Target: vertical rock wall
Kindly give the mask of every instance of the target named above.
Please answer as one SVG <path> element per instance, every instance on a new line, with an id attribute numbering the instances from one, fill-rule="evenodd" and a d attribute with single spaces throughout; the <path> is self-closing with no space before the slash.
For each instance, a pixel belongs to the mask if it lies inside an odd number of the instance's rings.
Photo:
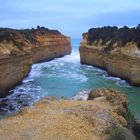
<path id="1" fill-rule="evenodd" d="M 87 33 L 83 34 L 83 40 L 80 44 L 79 50 L 80 52 L 81 63 L 82 63 L 94 66 L 107 70 L 107 71 L 110 75 L 119 77 L 126 80 L 132 84 L 138 86 L 140 85 L 140 59 L 138 43 L 135 41 L 130 42 L 126 42 L 124 45 L 121 41 L 123 40 L 119 39 L 121 40 L 117 39 L 120 37 L 114 35 L 114 40 L 110 38 L 109 37 L 108 35 L 110 32 L 105 33 L 105 29 L 104 28 L 98 29 L 97 27 L 97 30 L 93 29 L 93 34 Z M 92 36 L 92 37 L 92 41 L 88 40 L 91 38 L 90 36 Z M 103 31 L 103 34 L 99 34 L 98 33 L 98 31 L 102 33 Z M 126 35 L 123 32 L 124 36 Z M 97 37 L 96 38 L 97 33 L 98 35 Z M 95 35 L 95 39 L 94 36 L 91 35 Z M 96 35 L 95 33 L 96 30 Z"/>
<path id="2" fill-rule="evenodd" d="M 4 29 L 0 29 L 0 97 L 5 96 L 7 95 L 9 90 L 11 89 L 25 78 L 28 74 L 31 68 L 31 65 L 38 62 L 43 61 L 47 61 L 53 59 L 57 57 L 61 57 L 67 54 L 71 53 L 72 46 L 71 48 L 70 38 L 63 35 L 59 32 L 54 30 L 50 30 L 46 28 L 43 27 L 39 29 L 24 30 Z"/>

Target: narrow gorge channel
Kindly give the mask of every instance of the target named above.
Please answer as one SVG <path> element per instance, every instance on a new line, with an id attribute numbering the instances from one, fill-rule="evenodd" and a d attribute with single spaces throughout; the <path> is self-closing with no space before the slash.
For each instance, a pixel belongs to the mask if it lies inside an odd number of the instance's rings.
<path id="1" fill-rule="evenodd" d="M 55 59 L 49 62 L 40 63 L 32 65 L 32 69 L 28 77 L 23 80 L 22 84 L 21 84 L 11 91 L 13 93 L 5 98 L 0 98 L 0 117 L 2 118 L 18 110 L 19 110 L 25 106 L 31 105 L 34 102 L 44 97 L 49 96 L 55 96 L 58 100 L 62 97 L 66 98 L 70 98 L 76 94 L 76 93 L 88 90 L 95 88 L 103 88 L 101 87 L 113 88 L 123 92 L 128 98 L 130 110 L 136 115 L 137 119 L 139 119 L 140 121 L 140 112 L 139 108 L 140 104 L 140 87 L 136 87 L 129 85 L 126 81 L 122 80 L 119 78 L 112 77 L 108 75 L 106 71 L 90 66 L 80 64 L 80 58 L 78 49 L 80 41 L 80 39 L 72 39 L 72 41 L 73 51 L 71 55 L 63 56 L 65 57 Z"/>

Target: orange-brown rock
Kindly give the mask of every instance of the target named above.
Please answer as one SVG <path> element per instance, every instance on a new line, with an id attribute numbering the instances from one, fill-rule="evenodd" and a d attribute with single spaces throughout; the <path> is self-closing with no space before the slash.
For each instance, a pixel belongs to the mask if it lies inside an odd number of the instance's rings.
<path id="1" fill-rule="evenodd" d="M 135 140 L 135 137 L 127 127 L 127 121 L 122 114 L 126 114 L 126 98 L 121 94 L 119 92 L 107 89 L 102 89 L 100 90 L 95 90 L 91 91 L 90 96 L 90 100 L 86 101 L 66 100 L 54 101 L 46 99 L 42 100 L 30 107 L 26 108 L 15 115 L 8 118 L 0 121 L 0 139 L 3 140 L 29 140 L 27 139 L 34 140 L 75 140 L 109 140 L 111 131 L 117 128 L 117 129 L 121 128 L 123 132 L 123 138 L 130 140 Z"/>
<path id="2" fill-rule="evenodd" d="M 90 41 L 90 44 L 88 38 L 88 33 L 84 34 L 83 35 L 83 40 L 80 44 L 79 50 L 80 52 L 81 63 L 82 63 L 94 66 L 99 67 L 106 70 L 110 75 L 119 77 L 126 80 L 132 84 L 135 85 L 139 86 L 140 84 L 140 50 L 138 46 L 137 42 L 127 42 L 127 43 L 123 45 L 119 40 L 106 40 L 101 39 L 95 40 L 93 38 L 93 42 L 91 43 Z"/>
<path id="3" fill-rule="evenodd" d="M 44 36 L 40 35 L 39 36 L 35 36 L 36 39 L 39 44 L 40 47 L 32 48 L 33 56 L 33 62 L 37 62 L 46 59 L 44 60 L 49 60 L 54 58 L 63 56 L 67 54 L 70 54 L 71 53 L 71 49 L 70 40 L 69 38 L 61 35 L 47 35 L 45 39 Z"/>
<path id="4" fill-rule="evenodd" d="M 30 55 L 25 55 L 21 56 L 13 57 L 10 58 L 0 59 L 0 97 L 5 96 L 6 92 L 7 94 L 8 92 L 11 88 L 13 88 L 14 85 L 17 84 L 24 79 L 26 75 L 27 76 L 31 68 L 32 60 L 32 56 Z"/>
<path id="5" fill-rule="evenodd" d="M 50 60 L 54 58 L 63 56 L 71 53 L 71 49 L 70 38 L 63 35 L 59 32 L 55 30 L 50 30 L 43 27 L 39 27 L 38 29 L 34 29 L 28 30 L 30 29 L 22 30 L 18 30 L 3 28 L 0 29 L 0 96 L 5 96 L 10 89 L 17 84 L 25 77 L 26 77 L 31 68 L 31 64 L 42 61 Z"/>

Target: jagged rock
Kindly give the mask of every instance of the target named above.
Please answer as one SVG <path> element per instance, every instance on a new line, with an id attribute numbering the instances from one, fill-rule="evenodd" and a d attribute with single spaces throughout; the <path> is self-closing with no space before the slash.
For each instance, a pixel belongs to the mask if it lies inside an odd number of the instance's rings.
<path id="1" fill-rule="evenodd" d="M 88 100 L 97 100 L 99 97 L 103 99 L 102 100 L 104 99 L 109 101 L 112 105 L 113 107 L 114 105 L 115 112 L 119 112 L 119 113 L 123 114 L 127 111 L 124 110 L 127 108 L 127 102 L 126 97 L 121 95 L 120 92 L 116 91 L 112 89 L 93 89 L 95 90 L 91 90 L 88 97 Z"/>

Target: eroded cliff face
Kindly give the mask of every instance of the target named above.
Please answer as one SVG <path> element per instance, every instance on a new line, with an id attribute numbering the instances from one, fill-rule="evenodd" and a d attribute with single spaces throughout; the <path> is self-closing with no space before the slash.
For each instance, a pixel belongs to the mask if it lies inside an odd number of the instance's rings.
<path id="1" fill-rule="evenodd" d="M 91 42 L 89 38 L 90 34 L 91 33 L 86 33 L 84 34 L 83 35 L 83 40 L 80 44 L 80 49 L 79 47 L 80 53 L 81 63 L 87 64 L 99 67 L 103 69 L 107 70 L 110 75 L 116 76 L 126 80 L 132 84 L 136 85 L 140 85 L 140 50 L 137 41 L 132 40 L 129 42 L 122 43 L 122 40 L 118 37 L 116 36 L 112 39 L 105 34 L 106 36 L 96 39 L 95 40 L 92 36 L 93 40 Z"/>
<path id="2" fill-rule="evenodd" d="M 71 49 L 70 38 L 64 36 L 57 34 L 59 35 L 46 35 L 44 38 L 44 35 L 35 35 L 35 37 L 38 43 L 39 47 L 34 48 L 34 47 L 32 48 L 33 56 L 33 62 L 36 62 L 41 61 L 45 59 L 45 60 L 49 60 L 54 58 L 56 57 L 60 57 L 71 53 Z"/>
<path id="3" fill-rule="evenodd" d="M 0 97 L 4 97 L 7 93 L 8 95 L 8 91 L 13 88 L 13 86 L 17 84 L 24 79 L 26 75 L 27 76 L 31 68 L 32 62 L 32 56 L 30 55 L 24 55 L 22 56 L 12 57 L 10 58 L 0 59 Z"/>
<path id="4" fill-rule="evenodd" d="M 45 99 L 36 103 L 32 106 L 26 108 L 15 115 L 6 119 L 0 121 L 0 139 L 3 140 L 7 139 L 14 140 L 20 139 L 25 140 L 29 139 L 32 140 L 39 140 L 43 139 L 56 140 L 64 139 L 65 140 L 110 140 L 114 138 L 114 137 L 129 140 L 135 140 L 134 136 L 128 128 L 128 120 L 124 117 L 127 112 L 127 103 L 126 99 L 123 95 L 116 91 L 108 89 L 93 89 L 90 93 L 87 101 L 67 100 L 60 100 L 60 101 Z M 113 133 L 116 135 L 111 135 L 116 129 L 120 133 Z"/>
<path id="5" fill-rule="evenodd" d="M 71 53 L 71 49 L 70 38 L 63 35 L 59 32 L 55 30 L 50 30 L 43 27 L 41 27 L 37 29 L 33 29 L 29 30 L 30 29 L 22 30 L 6 29 L 1 28 L 0 31 L 0 96 L 5 96 L 11 88 L 17 84 L 25 77 L 26 77 L 30 70 L 33 63 L 36 63 L 42 61 L 47 61 L 57 57 L 60 57 Z"/>

